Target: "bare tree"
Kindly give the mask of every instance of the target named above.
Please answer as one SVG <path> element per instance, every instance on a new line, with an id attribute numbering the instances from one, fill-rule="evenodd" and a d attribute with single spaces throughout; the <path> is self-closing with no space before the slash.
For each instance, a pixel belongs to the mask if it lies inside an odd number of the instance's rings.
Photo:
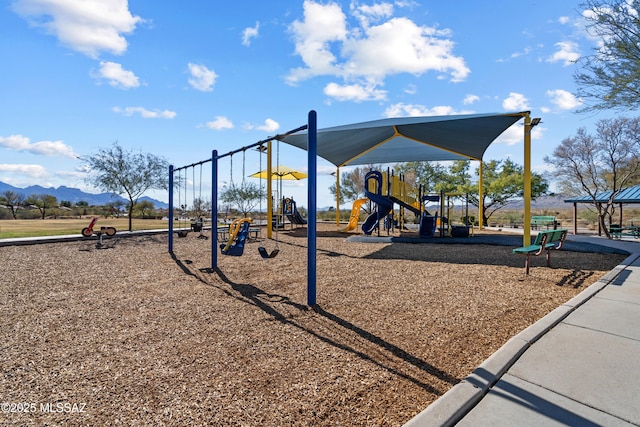
<path id="1" fill-rule="evenodd" d="M 10 209 L 14 219 L 17 219 L 17 209 L 22 206 L 25 200 L 25 196 L 23 194 L 19 193 L 9 190 L 7 190 L 0 195 L 0 203 Z"/>
<path id="2" fill-rule="evenodd" d="M 134 208 L 140 196 L 150 189 L 168 189 L 168 162 L 164 159 L 149 153 L 136 153 L 125 150 L 116 142 L 112 147 L 99 149 L 97 153 L 85 159 L 91 171 L 88 181 L 97 187 L 106 191 L 126 196 L 129 201 L 127 208 L 129 220 L 129 231 L 132 231 L 132 218 Z"/>
<path id="3" fill-rule="evenodd" d="M 599 225 L 610 239 L 609 227 L 615 208 L 614 199 L 622 190 L 637 183 L 640 179 L 640 118 L 601 119 L 597 124 L 595 135 L 590 135 L 584 128 L 580 128 L 575 136 L 564 139 L 559 146 L 555 148 L 551 156 L 546 156 L 545 161 L 556 167 L 554 174 L 559 180 L 562 192 L 572 195 L 588 195 L 597 211 Z M 608 194 L 608 200 L 603 203 L 599 201 L 603 194 Z"/>

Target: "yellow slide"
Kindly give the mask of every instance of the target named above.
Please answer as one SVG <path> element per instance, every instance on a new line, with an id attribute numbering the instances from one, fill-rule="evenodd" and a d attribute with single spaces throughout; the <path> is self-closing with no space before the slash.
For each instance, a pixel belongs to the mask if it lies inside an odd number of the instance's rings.
<path id="1" fill-rule="evenodd" d="M 344 228 L 339 231 L 343 232 L 351 231 L 357 228 L 358 222 L 360 218 L 360 210 L 363 204 L 367 203 L 370 200 L 367 198 L 362 198 L 356 200 L 353 205 L 351 214 L 350 219 L 348 225 Z"/>
<path id="2" fill-rule="evenodd" d="M 242 218 L 240 219 L 236 219 L 232 221 L 229 231 L 230 237 L 227 243 L 224 247 L 220 248 L 225 252 L 229 250 L 237 236 L 238 233 L 241 227 L 244 222 L 252 222 L 252 218 Z"/>

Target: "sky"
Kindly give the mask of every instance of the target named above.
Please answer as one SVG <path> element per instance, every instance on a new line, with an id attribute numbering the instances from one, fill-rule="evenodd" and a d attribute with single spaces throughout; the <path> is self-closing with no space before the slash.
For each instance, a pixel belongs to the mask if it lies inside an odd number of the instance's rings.
<path id="1" fill-rule="evenodd" d="M 130 151 L 156 154 L 177 167 L 210 158 L 213 148 L 222 154 L 306 124 L 308 111 L 316 110 L 320 128 L 392 117 L 529 111 L 543 120 L 532 132 L 532 170 L 545 174 L 551 170 L 544 160 L 563 139 L 573 136 L 581 126 L 593 131 L 598 120 L 606 118 L 606 113 L 578 114 L 583 101 L 575 97 L 575 60 L 594 51 L 598 41 L 588 36 L 579 0 L 411 1 L 333 1 L 297 0 L 224 2 L 217 0 L 12 0 L 0 2 L 0 94 L 0 181 L 22 188 L 31 185 L 76 187 L 91 192 L 101 192 L 88 184 L 84 158 L 116 143 Z M 238 183 L 267 165 L 255 150 L 220 161 L 220 184 Z M 484 161 L 509 158 L 523 164 L 522 120 L 499 137 L 485 153 Z M 333 165 L 318 158 L 318 207 L 335 205 L 328 187 L 335 182 Z M 274 162 L 306 172 L 307 153 L 283 143 L 275 146 Z M 283 182 L 283 194 L 306 207 L 306 180 Z M 187 193 L 205 198 L 210 184 L 197 170 L 189 172 Z M 150 196 L 167 202 L 167 192 L 148 192 Z"/>

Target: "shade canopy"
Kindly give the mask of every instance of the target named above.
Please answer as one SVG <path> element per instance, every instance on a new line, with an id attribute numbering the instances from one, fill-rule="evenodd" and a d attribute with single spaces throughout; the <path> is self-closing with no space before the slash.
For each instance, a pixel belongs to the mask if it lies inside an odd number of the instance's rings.
<path id="1" fill-rule="evenodd" d="M 481 160 L 488 146 L 501 134 L 512 125 L 525 116 L 529 112 L 504 113 L 391 118 L 321 129 L 317 130 L 317 155 L 337 166 L 356 165 L 416 161 L 474 160 Z M 307 131 L 280 137 L 281 141 L 305 150 L 307 146 Z"/>
<path id="2" fill-rule="evenodd" d="M 304 179 L 308 177 L 308 175 L 302 172 L 296 170 L 286 166 L 280 165 L 272 169 L 271 177 L 272 177 L 284 180 L 299 180 Z M 264 179 L 268 179 L 268 174 L 267 170 L 263 170 L 250 175 L 250 177 Z"/>
<path id="3" fill-rule="evenodd" d="M 636 204 L 640 203 L 640 185 L 624 189 L 614 196 L 613 203 L 621 203 Z M 586 195 L 563 200 L 568 203 L 593 203 L 593 199 L 591 196 Z M 597 194 L 595 201 L 599 203 L 607 203 L 609 200 L 613 192 L 610 190 Z"/>

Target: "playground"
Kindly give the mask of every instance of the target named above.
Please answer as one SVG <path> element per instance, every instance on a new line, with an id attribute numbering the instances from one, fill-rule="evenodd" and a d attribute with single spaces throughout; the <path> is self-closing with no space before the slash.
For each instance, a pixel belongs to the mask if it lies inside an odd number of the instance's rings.
<path id="1" fill-rule="evenodd" d="M 99 251 L 93 238 L 74 242 L 0 247 L 3 270 L 0 305 L 3 314 L 0 389 L 6 402 L 81 404 L 83 412 L 0 413 L 2 425 L 60 424 L 189 425 L 402 425 L 451 388 L 513 336 L 589 286 L 622 261 L 625 255 L 563 250 L 554 255 L 552 268 L 546 267 L 543 257 L 533 257 L 529 276 L 523 273 L 524 258 L 512 253 L 513 246 L 469 244 L 489 231 L 477 232 L 463 244 L 413 243 L 351 242 L 331 224 L 317 223 L 317 305 L 309 307 L 306 298 L 306 228 L 285 229 L 278 233 L 279 255 L 264 260 L 257 248 L 274 244 L 263 237 L 248 239 L 242 256 L 220 256 L 218 272 L 209 270 L 211 242 L 195 232 L 175 241 L 174 256 L 167 252 L 167 235 L 105 238 Z"/>

